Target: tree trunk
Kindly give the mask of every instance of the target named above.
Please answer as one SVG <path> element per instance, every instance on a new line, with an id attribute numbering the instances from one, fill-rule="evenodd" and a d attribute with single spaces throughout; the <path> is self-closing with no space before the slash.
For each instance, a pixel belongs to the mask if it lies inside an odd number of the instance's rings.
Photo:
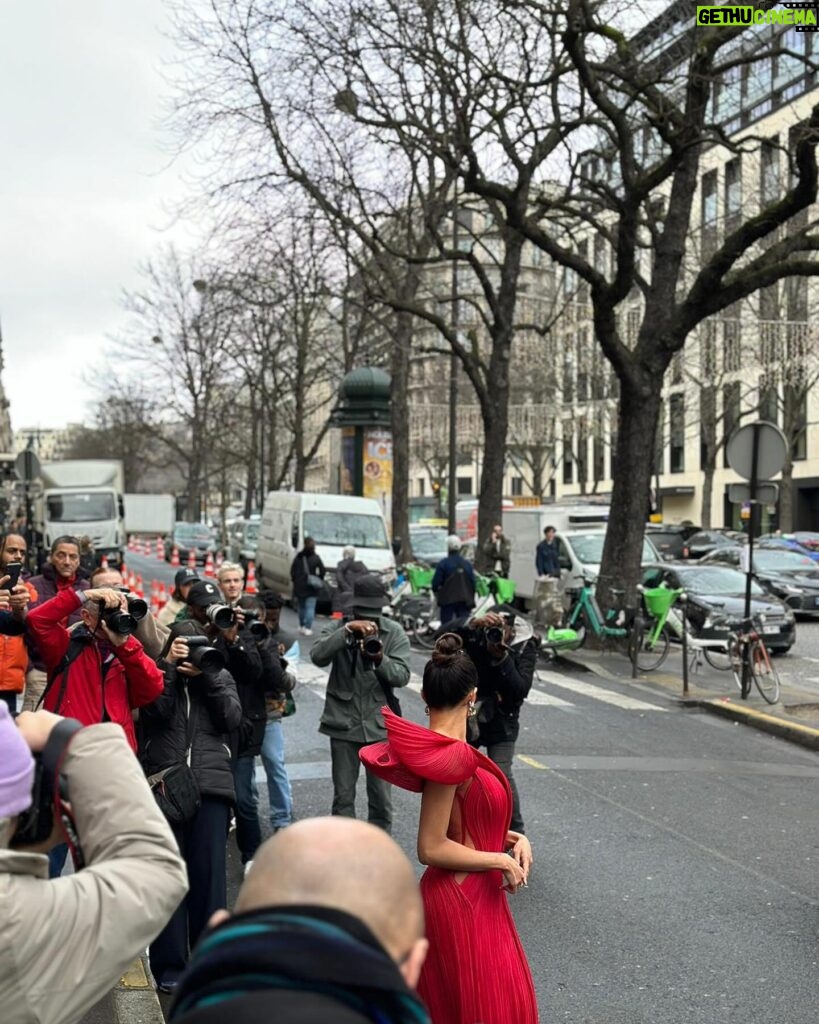
<path id="1" fill-rule="evenodd" d="M 503 395 L 493 388 L 493 393 L 496 397 L 496 405 L 490 415 L 484 414 L 483 460 L 479 495 L 478 536 L 478 547 L 476 553 L 476 566 L 480 572 L 486 572 L 490 567 L 482 551 L 482 545 L 490 536 L 493 526 L 501 520 L 505 458 L 505 442 L 508 425 L 508 386 Z"/>
<path id="2" fill-rule="evenodd" d="M 715 452 L 713 457 L 709 450 L 706 466 L 703 471 L 703 492 L 702 490 L 700 525 L 702 529 L 710 529 L 711 527 L 714 476 L 715 472 Z"/>
<path id="3" fill-rule="evenodd" d="M 634 603 L 636 586 L 640 581 L 642 544 L 647 516 L 655 437 L 662 397 L 659 383 L 648 380 L 641 388 L 621 380 L 621 394 L 618 409 L 618 439 L 613 476 L 611 506 L 618 513 L 609 519 L 596 595 L 605 607 L 614 603 L 610 592 L 611 588 L 625 589 L 628 603 Z M 652 372 L 646 369 L 643 374 L 648 378 Z"/>
<path id="4" fill-rule="evenodd" d="M 784 533 L 792 532 L 794 528 L 793 519 L 793 459 L 791 450 L 788 449 L 783 467 L 780 484 L 777 528 Z"/>
<path id="5" fill-rule="evenodd" d="M 412 559 L 409 526 L 409 480 L 410 460 L 408 391 L 411 347 L 413 332 L 413 316 L 408 313 L 397 313 L 396 318 L 396 332 L 393 341 L 390 364 L 391 382 L 391 424 L 393 457 L 392 498 L 392 540 L 400 539 L 402 547 L 401 557 L 405 562 Z"/>
<path id="6" fill-rule="evenodd" d="M 246 491 L 243 511 L 245 518 L 249 517 L 253 510 L 256 488 L 259 430 L 260 426 L 257 414 L 255 395 L 252 386 L 249 391 L 250 439 L 249 449 L 247 454 Z"/>

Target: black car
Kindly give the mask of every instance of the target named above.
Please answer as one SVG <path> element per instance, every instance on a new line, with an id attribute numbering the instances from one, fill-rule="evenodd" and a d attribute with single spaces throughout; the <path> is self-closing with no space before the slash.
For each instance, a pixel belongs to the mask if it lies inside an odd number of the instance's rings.
<path id="1" fill-rule="evenodd" d="M 764 589 L 781 599 L 797 613 L 807 615 L 819 615 L 819 568 L 814 560 L 795 551 L 766 548 L 759 548 L 754 550 L 753 569 L 754 577 Z M 703 558 L 700 565 L 718 564 L 741 568 L 743 549 L 739 547 L 720 549 Z"/>
<path id="2" fill-rule="evenodd" d="M 711 529 L 696 532 L 687 539 L 688 555 L 689 559 L 699 559 L 719 548 L 734 547 L 747 541 L 747 537 L 738 531 L 725 529 Z"/>
<path id="3" fill-rule="evenodd" d="M 216 550 L 216 545 L 213 535 L 206 524 L 198 523 L 176 522 L 171 536 L 166 538 L 164 544 L 166 561 L 171 561 L 174 547 L 178 550 L 180 561 L 185 564 L 192 550 L 197 562 L 205 563 L 208 553 L 214 554 Z"/>
<path id="4" fill-rule="evenodd" d="M 746 576 L 738 570 L 727 566 L 686 562 L 688 563 L 658 563 L 644 568 L 643 582 L 647 586 L 657 586 L 663 583 L 670 587 L 684 589 L 688 598 L 686 609 L 688 619 L 695 634 L 704 639 L 721 639 L 731 632 L 737 631 L 744 617 Z M 778 653 L 787 652 L 795 641 L 795 619 L 793 610 L 776 597 L 768 593 L 756 581 L 751 582 L 751 614 L 754 618 L 764 616 L 762 628 L 765 642 L 769 649 Z M 724 624 L 714 623 L 721 618 L 727 620 Z"/>
<path id="5" fill-rule="evenodd" d="M 700 528 L 694 525 L 657 525 L 651 524 L 646 527 L 646 533 L 663 558 L 674 560 L 689 558 L 688 540 L 699 532 Z"/>

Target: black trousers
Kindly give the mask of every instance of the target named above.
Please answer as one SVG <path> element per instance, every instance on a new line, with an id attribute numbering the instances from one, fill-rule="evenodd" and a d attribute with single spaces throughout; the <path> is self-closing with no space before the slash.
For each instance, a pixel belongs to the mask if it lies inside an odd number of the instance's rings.
<path id="1" fill-rule="evenodd" d="M 150 966 L 157 983 L 176 980 L 186 965 L 190 951 L 194 948 L 214 911 L 227 907 L 226 874 L 226 852 L 231 806 L 228 800 L 203 795 L 200 809 L 192 820 L 181 826 L 173 826 L 173 831 L 188 870 L 189 892 L 149 950 Z"/>

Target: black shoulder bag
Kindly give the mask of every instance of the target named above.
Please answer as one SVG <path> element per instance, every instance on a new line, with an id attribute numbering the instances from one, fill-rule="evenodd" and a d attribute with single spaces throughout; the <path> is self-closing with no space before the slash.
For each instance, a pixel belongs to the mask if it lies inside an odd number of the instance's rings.
<path id="1" fill-rule="evenodd" d="M 196 722 L 193 716 L 196 712 L 192 706 L 188 716 L 186 730 L 186 752 L 184 761 L 156 772 L 147 779 L 159 807 L 171 825 L 181 825 L 192 819 L 201 806 L 201 796 L 195 776 L 190 766 L 192 745 Z"/>

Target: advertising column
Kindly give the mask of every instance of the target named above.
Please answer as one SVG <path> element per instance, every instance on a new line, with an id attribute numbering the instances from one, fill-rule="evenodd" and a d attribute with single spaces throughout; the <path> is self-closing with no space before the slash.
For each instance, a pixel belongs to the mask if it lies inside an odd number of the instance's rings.
<path id="1" fill-rule="evenodd" d="M 363 496 L 377 500 L 383 509 L 387 523 L 391 522 L 392 473 L 393 463 L 392 440 L 389 429 L 377 427 L 365 427 L 364 431 L 363 446 Z"/>

